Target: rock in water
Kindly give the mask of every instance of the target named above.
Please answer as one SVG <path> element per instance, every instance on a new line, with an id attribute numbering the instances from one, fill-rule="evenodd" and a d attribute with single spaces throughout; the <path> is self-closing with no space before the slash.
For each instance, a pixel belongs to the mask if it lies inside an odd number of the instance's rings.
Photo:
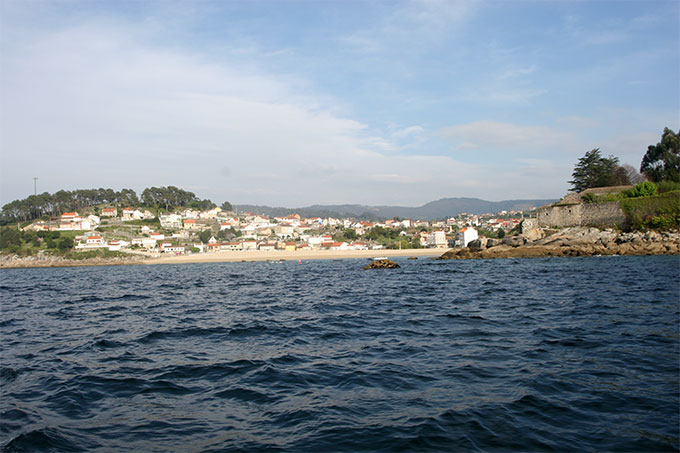
<path id="1" fill-rule="evenodd" d="M 388 259 L 384 259 L 382 260 L 377 260 L 363 267 L 363 269 L 385 269 L 400 268 L 400 266 L 396 263 Z"/>

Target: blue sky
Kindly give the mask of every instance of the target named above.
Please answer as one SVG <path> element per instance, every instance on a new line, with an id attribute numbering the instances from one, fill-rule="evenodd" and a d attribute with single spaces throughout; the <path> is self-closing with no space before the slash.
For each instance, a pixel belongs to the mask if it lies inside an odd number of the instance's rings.
<path id="1" fill-rule="evenodd" d="M 141 189 L 151 186 L 175 185 L 217 202 L 250 203 L 295 207 L 328 203 L 393 204 L 415 206 L 444 197 L 476 197 L 492 200 L 519 198 L 558 198 L 566 192 L 574 163 L 588 151 L 596 147 L 637 168 L 648 145 L 658 143 L 664 127 L 680 128 L 680 2 L 676 1 L 223 1 L 0 1 L 0 204 L 33 193 L 33 177 L 38 177 L 38 192 L 100 187 Z"/>

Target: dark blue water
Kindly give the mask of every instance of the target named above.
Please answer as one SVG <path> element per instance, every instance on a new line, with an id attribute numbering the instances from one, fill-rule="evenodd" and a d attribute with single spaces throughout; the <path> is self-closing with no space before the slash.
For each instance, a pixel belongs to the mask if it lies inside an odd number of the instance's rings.
<path id="1" fill-rule="evenodd" d="M 680 303 L 680 259 L 676 257 L 606 257 L 473 261 L 399 261 L 402 269 L 364 271 L 357 260 L 271 263 L 242 263 L 0 270 L 0 443 L 5 451 L 374 451 L 378 450 L 487 451 L 662 451 L 679 449 Z"/>

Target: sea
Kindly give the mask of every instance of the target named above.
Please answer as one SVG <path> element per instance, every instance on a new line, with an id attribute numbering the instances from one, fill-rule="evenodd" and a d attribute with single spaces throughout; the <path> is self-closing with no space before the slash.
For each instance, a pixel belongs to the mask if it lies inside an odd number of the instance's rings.
<path id="1" fill-rule="evenodd" d="M 293 451 L 316 452 L 343 451 L 679 451 L 680 418 L 680 256 L 608 257 L 447 261 L 397 259 L 400 269 L 363 270 L 365 259 L 22 269 L 0 270 L 0 447 L 5 452 L 42 451 L 130 452 Z"/>

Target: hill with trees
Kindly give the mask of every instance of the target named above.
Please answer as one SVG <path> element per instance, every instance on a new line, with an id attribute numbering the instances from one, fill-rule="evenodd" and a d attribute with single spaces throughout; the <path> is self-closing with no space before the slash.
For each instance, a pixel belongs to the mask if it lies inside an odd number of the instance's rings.
<path id="1" fill-rule="evenodd" d="M 52 194 L 47 192 L 11 202 L 3 206 L 0 215 L 0 225 L 11 223 L 30 221 L 46 216 L 56 217 L 66 212 L 77 211 L 103 205 L 121 207 L 140 207 L 169 210 L 181 207 L 187 207 L 204 210 L 213 208 L 216 204 L 207 199 L 202 200 L 193 193 L 173 186 L 147 188 L 141 193 L 141 200 L 133 189 L 123 189 L 119 191 L 101 188 L 97 189 L 82 189 L 70 191 L 61 190 Z M 223 202 L 222 209 L 231 210 L 230 202 Z"/>

